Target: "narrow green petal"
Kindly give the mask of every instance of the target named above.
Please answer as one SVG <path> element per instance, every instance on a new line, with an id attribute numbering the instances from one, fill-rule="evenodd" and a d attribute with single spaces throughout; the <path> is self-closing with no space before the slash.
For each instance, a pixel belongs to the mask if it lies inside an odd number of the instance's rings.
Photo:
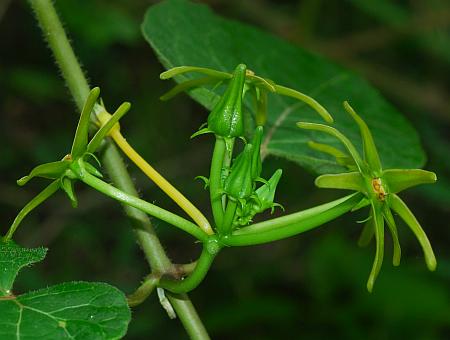
<path id="1" fill-rule="evenodd" d="M 390 231 L 392 237 L 393 245 L 393 264 L 394 266 L 398 266 L 400 265 L 401 255 L 401 247 L 399 242 L 397 229 L 395 221 L 391 211 L 389 207 L 385 204 L 383 207 L 383 215 L 386 221 Z"/>
<path id="2" fill-rule="evenodd" d="M 364 247 L 368 246 L 374 235 L 375 230 L 374 229 L 374 224 L 373 220 L 372 211 L 370 217 L 368 220 L 367 220 L 361 233 L 357 243 L 359 247 Z"/>
<path id="3" fill-rule="evenodd" d="M 413 214 L 404 202 L 396 194 L 392 194 L 389 198 L 391 207 L 406 223 L 410 228 L 413 232 L 418 240 L 423 250 L 425 258 L 426 263 L 429 270 L 434 271 L 437 265 L 435 256 L 432 248 L 427 236 L 419 223 Z"/>
<path id="4" fill-rule="evenodd" d="M 202 73 L 215 78 L 224 80 L 232 78 L 232 74 L 207 68 L 191 66 L 178 66 L 180 67 L 175 67 L 164 72 L 160 74 L 160 79 L 166 80 L 178 75 L 183 74 L 189 72 L 195 72 Z"/>
<path id="5" fill-rule="evenodd" d="M 257 87 L 261 88 L 261 87 L 271 92 L 276 92 L 276 84 L 272 81 L 270 80 L 247 72 L 247 76 L 246 78 L 253 83 L 253 85 L 257 86 Z"/>
<path id="6" fill-rule="evenodd" d="M 346 100 L 343 105 L 344 105 L 345 110 L 349 113 L 359 126 L 363 142 L 364 158 L 370 166 L 371 170 L 375 171 L 375 173 L 378 177 L 382 169 L 381 164 L 377 150 L 371 133 L 366 123 L 362 119 L 352 108 Z"/>
<path id="7" fill-rule="evenodd" d="M 51 183 L 22 208 L 22 209 L 18 214 L 12 224 L 10 228 L 4 238 L 4 241 L 10 241 L 14 233 L 24 218 L 33 210 L 43 202 L 51 196 L 59 189 L 60 185 L 60 180 L 56 179 Z"/>
<path id="8" fill-rule="evenodd" d="M 348 155 L 340 150 L 336 148 L 326 144 L 318 143 L 313 141 L 309 141 L 307 144 L 311 149 L 325 153 L 335 157 L 336 161 L 338 164 L 346 167 L 350 170 L 354 170 L 356 167 L 354 160 Z"/>
<path id="9" fill-rule="evenodd" d="M 86 147 L 88 143 L 88 134 L 90 119 L 91 112 L 99 96 L 100 92 L 99 87 L 94 87 L 90 92 L 82 110 L 76 131 L 71 151 L 71 154 L 74 160 L 75 159 L 82 155 L 86 151 Z"/>
<path id="10" fill-rule="evenodd" d="M 437 179 L 436 174 L 432 172 L 420 169 L 391 169 L 383 171 L 382 177 L 387 182 L 389 193 L 397 193 L 414 186 L 422 184 L 435 183 Z"/>
<path id="11" fill-rule="evenodd" d="M 129 110 L 132 105 L 128 102 L 123 102 L 119 107 L 109 119 L 97 132 L 89 143 L 87 147 L 87 152 L 92 153 L 96 151 L 100 145 L 103 139 L 107 136 L 110 131 L 114 126 Z"/>
<path id="12" fill-rule="evenodd" d="M 276 93 L 297 99 L 303 102 L 315 110 L 326 122 L 331 123 L 334 121 L 332 117 L 326 109 L 313 98 L 305 94 L 295 90 L 279 85 L 275 85 Z"/>
<path id="13" fill-rule="evenodd" d="M 372 212 L 373 216 L 372 220 L 374 225 L 376 242 L 376 252 L 375 257 L 370 275 L 367 284 L 367 288 L 369 292 L 372 292 L 373 290 L 374 283 L 378 275 L 382 265 L 384 252 L 384 221 L 382 216 L 381 211 L 379 206 L 372 203 Z"/>
<path id="14" fill-rule="evenodd" d="M 299 128 L 324 132 L 337 138 L 346 148 L 352 157 L 355 162 L 358 169 L 362 174 L 367 174 L 367 168 L 364 163 L 361 157 L 356 149 L 349 139 L 336 129 L 332 127 L 322 124 L 313 123 L 305 122 L 298 122 L 297 125 Z"/>
<path id="15" fill-rule="evenodd" d="M 315 185 L 320 188 L 329 188 L 338 189 L 353 190 L 361 192 L 365 192 L 365 186 L 363 178 L 359 172 L 348 172 L 350 173 L 331 174 L 327 174 L 319 176 L 315 180 Z"/>
<path id="16" fill-rule="evenodd" d="M 340 150 L 336 148 L 326 144 L 314 142 L 315 141 L 308 141 L 307 145 L 312 149 L 328 154 L 335 157 L 336 158 L 341 158 L 348 157 L 348 155 Z"/>
<path id="17" fill-rule="evenodd" d="M 39 165 L 34 168 L 30 173 L 30 174 L 21 178 L 16 183 L 21 186 L 25 185 L 28 181 L 35 177 L 40 177 L 54 179 L 60 177 L 69 166 L 71 161 L 65 160 L 61 160 L 63 161 L 52 162 Z"/>
<path id="18" fill-rule="evenodd" d="M 217 82 L 217 78 L 209 76 L 205 76 L 207 77 L 203 77 L 196 79 L 189 80 L 181 83 L 177 85 L 167 92 L 160 97 L 160 100 L 165 101 L 166 101 L 174 97 L 180 93 L 191 89 L 197 87 L 210 83 Z"/>

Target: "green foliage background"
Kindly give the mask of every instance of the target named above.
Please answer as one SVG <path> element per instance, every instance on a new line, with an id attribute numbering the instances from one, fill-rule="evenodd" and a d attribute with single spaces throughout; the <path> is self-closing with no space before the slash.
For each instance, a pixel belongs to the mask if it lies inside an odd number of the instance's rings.
<path id="1" fill-rule="evenodd" d="M 387 255 L 373 294 L 366 293 L 365 284 L 375 249 L 360 249 L 355 245 L 361 226 L 354 221 L 366 216 L 348 215 L 312 232 L 270 245 L 228 250 L 219 255 L 207 279 L 191 296 L 213 338 L 250 338 L 266 339 L 301 337 L 310 338 L 381 339 L 385 338 L 438 339 L 450 335 L 450 232 L 448 226 L 450 206 L 450 108 L 449 104 L 450 44 L 450 8 L 446 1 L 392 1 L 344 0 L 320 1 L 216 0 L 206 2 L 217 12 L 227 17 L 252 24 L 329 58 L 359 73 L 375 85 L 412 123 L 419 133 L 428 158 L 426 168 L 438 173 L 438 184 L 409 191 L 403 196 L 424 226 L 436 251 L 439 266 L 435 273 L 427 272 L 420 249 L 413 235 L 404 227 L 399 229 L 404 254 L 400 268 L 392 268 Z M 189 137 L 206 118 L 207 112 L 185 95 L 167 103 L 161 103 L 158 97 L 173 84 L 160 81 L 158 75 L 163 69 L 153 52 L 140 34 L 140 26 L 148 1 L 67 0 L 55 1 L 77 52 L 93 84 L 100 85 L 105 102 L 113 109 L 125 99 L 132 102 L 133 108 L 122 123 L 126 136 L 145 157 L 202 207 L 208 207 L 208 195 L 192 177 L 206 174 L 212 145 L 209 137 L 189 141 Z M 69 149 L 78 116 L 25 1 L 5 1 L 0 4 L 0 170 L 0 216 L 3 231 L 26 201 L 41 188 L 42 182 L 31 183 L 26 189 L 19 189 L 14 182 L 33 166 L 62 156 Z M 78 186 L 80 207 L 74 211 L 61 193 L 27 218 L 17 234 L 18 244 L 31 247 L 43 245 L 50 247 L 46 260 L 21 272 L 15 287 L 18 293 L 72 280 L 105 281 L 131 293 L 148 270 L 126 220 L 118 206 L 95 192 Z M 292 163 L 269 157 L 266 167 L 267 174 L 281 166 L 285 169 L 277 196 L 290 212 L 338 197 L 341 193 L 314 188 L 312 175 Z M 184 331 L 178 322 L 169 320 L 160 307 L 155 296 L 135 309 L 127 338 L 184 338 Z M 158 222 L 157 229 L 174 261 L 185 262 L 196 258 L 198 250 L 186 237 Z M 177 207 L 130 165 L 143 197 L 176 211 Z"/>

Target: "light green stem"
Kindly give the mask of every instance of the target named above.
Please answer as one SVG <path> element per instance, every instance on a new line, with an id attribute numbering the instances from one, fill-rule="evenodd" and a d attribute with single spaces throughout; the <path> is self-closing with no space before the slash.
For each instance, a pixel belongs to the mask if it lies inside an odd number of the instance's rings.
<path id="1" fill-rule="evenodd" d="M 94 176 L 85 171 L 80 171 L 79 175 L 79 179 L 96 190 L 126 205 L 128 205 L 179 228 L 184 231 L 190 234 L 202 242 L 206 242 L 208 239 L 208 235 L 195 224 L 181 217 L 166 210 L 134 196 L 129 195 L 113 186 Z"/>
<path id="2" fill-rule="evenodd" d="M 53 53 L 74 100 L 80 112 L 90 90 L 89 86 L 68 40 L 51 0 L 29 0 L 37 19 Z M 170 271 L 172 265 L 165 252 L 146 214 L 127 205 L 124 209 L 131 220 L 136 231 L 136 235 L 148 262 L 154 271 L 161 272 Z M 193 339 L 209 339 L 207 332 L 193 305 L 186 294 L 171 294 L 169 299 L 188 334 Z M 108 142 L 103 158 L 103 163 L 111 178 L 117 187 L 130 195 L 137 196 L 137 192 L 117 149 L 114 145 Z"/>
<path id="3" fill-rule="evenodd" d="M 158 286 L 168 290 L 173 293 L 186 293 L 194 289 L 202 282 L 206 275 L 214 259 L 217 252 L 213 253 L 209 251 L 207 246 L 205 245 L 199 258 L 197 261 L 195 269 L 193 270 L 191 274 L 182 280 L 175 280 L 164 278 L 164 277 L 160 279 Z"/>
<path id="4" fill-rule="evenodd" d="M 224 159 L 226 151 L 226 144 L 224 138 L 216 135 L 216 139 L 211 163 L 210 177 L 209 181 L 211 206 L 216 227 L 222 225 L 223 215 L 224 213 L 222 203 L 222 172 Z"/>
<path id="5" fill-rule="evenodd" d="M 67 85 L 78 108 L 81 110 L 90 90 L 88 83 L 84 75 L 72 48 L 56 11 L 50 0 L 29 0 L 46 39 L 65 80 Z"/>
<path id="6" fill-rule="evenodd" d="M 221 229 L 221 231 L 223 235 L 227 235 L 231 233 L 233 225 L 233 223 L 237 208 L 237 201 L 229 199 L 228 202 L 226 210 L 224 215 L 223 222 Z"/>

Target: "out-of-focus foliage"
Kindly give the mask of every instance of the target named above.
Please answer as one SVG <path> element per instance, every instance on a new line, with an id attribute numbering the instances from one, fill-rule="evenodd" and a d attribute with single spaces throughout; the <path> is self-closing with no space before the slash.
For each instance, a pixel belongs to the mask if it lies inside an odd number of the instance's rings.
<path id="1" fill-rule="evenodd" d="M 411 1 L 389 2 L 396 10 L 371 1 L 322 1 L 217 0 L 205 2 L 221 15 L 256 25 L 303 47 L 318 52 L 359 73 L 373 83 L 413 124 L 418 131 L 428 156 L 427 168 L 438 173 L 438 184 L 413 190 L 404 198 L 413 208 L 435 247 L 438 263 L 437 272 L 429 273 L 423 266 L 420 251 L 413 236 L 404 228 L 399 228 L 404 252 L 401 268 L 391 268 L 387 262 L 372 295 L 367 294 L 364 288 L 374 249 L 358 249 L 356 243 L 360 228 L 354 221 L 366 217 L 357 213 L 341 218 L 325 227 L 294 238 L 265 246 L 229 250 L 219 256 L 206 280 L 191 296 L 214 338 L 249 338 L 270 339 L 299 337 L 312 338 L 378 339 L 382 338 L 439 339 L 449 335 L 450 233 L 447 222 L 450 214 L 450 164 L 448 157 L 450 142 L 450 62 L 448 56 L 450 17 L 448 1 Z M 189 137 L 207 117 L 207 112 L 186 96 L 161 104 L 158 99 L 172 84 L 159 81 L 158 74 L 163 70 L 149 46 L 138 33 L 148 1 L 60 0 L 55 3 L 62 15 L 74 46 L 93 84 L 101 86 L 106 104 L 113 109 L 124 100 L 132 101 L 133 108 L 121 125 L 137 149 L 201 207 L 209 205 L 206 194 L 192 177 L 207 173 L 211 147 L 206 138 L 189 141 Z M 30 169 L 30 165 L 50 161 L 67 151 L 77 121 L 76 110 L 42 39 L 25 1 L 3 1 L 0 7 L 0 37 L 2 42 L 0 57 L 0 218 L 3 225 L 9 224 L 22 205 L 42 187 L 34 182 L 26 190 L 15 187 L 15 180 Z M 65 281 L 106 281 L 130 293 L 148 271 L 125 218 L 116 204 L 81 186 L 77 190 L 80 206 L 74 211 L 61 193 L 32 214 L 17 234 L 19 244 L 31 247 L 44 245 L 50 248 L 46 261 L 22 272 L 14 288 L 20 293 Z M 279 167 L 284 169 L 278 192 L 279 202 L 291 211 L 327 201 L 340 193 L 313 188 L 313 178 L 297 166 L 284 161 L 268 158 L 266 177 Z M 162 312 L 156 295 L 134 310 L 128 339 L 162 338 L 175 339 L 185 336 L 182 327 Z M 186 262 L 197 257 L 195 250 L 186 245 L 184 237 L 156 221 L 156 228 L 175 262 Z M 176 211 L 176 207 L 130 165 L 144 197 Z"/>

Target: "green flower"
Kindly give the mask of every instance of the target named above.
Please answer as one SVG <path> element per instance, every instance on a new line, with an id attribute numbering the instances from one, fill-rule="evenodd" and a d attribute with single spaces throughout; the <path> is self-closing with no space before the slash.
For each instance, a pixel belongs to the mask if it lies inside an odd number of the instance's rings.
<path id="1" fill-rule="evenodd" d="M 337 138 L 343 143 L 349 154 L 349 156 L 331 147 L 316 143 L 310 144 L 313 148 L 326 152 L 335 156 L 340 164 L 344 164 L 355 171 L 337 174 L 328 174 L 320 176 L 314 181 L 319 188 L 330 188 L 352 190 L 358 191 L 364 194 L 364 198 L 353 210 L 369 205 L 370 212 L 359 241 L 360 245 L 368 244 L 374 234 L 376 241 L 376 254 L 370 275 L 367 284 L 367 289 L 371 292 L 376 278 L 381 268 L 384 250 L 384 227 L 386 223 L 392 235 L 394 249 L 393 256 L 393 263 L 396 267 L 400 264 L 401 250 L 398 238 L 397 229 L 392 210 L 400 216 L 412 230 L 422 247 L 427 266 L 432 272 L 436 267 L 436 259 L 429 241 L 423 229 L 413 214 L 404 202 L 397 194 L 406 189 L 420 184 L 433 183 L 437 180 L 435 173 L 419 169 L 393 169 L 383 170 L 375 144 L 367 125 L 355 112 L 348 103 L 344 101 L 344 107 L 359 126 L 363 143 L 363 156 L 362 158 L 352 143 L 339 131 L 327 125 L 301 122 L 296 124 L 301 128 L 325 132 Z"/>
<path id="2" fill-rule="evenodd" d="M 90 92 L 82 110 L 78 124 L 70 153 L 65 156 L 62 160 L 43 164 L 36 166 L 28 175 L 21 178 L 17 181 L 18 185 L 22 186 L 35 177 L 41 177 L 54 180 L 50 184 L 28 203 L 18 214 L 4 239 L 9 241 L 22 220 L 36 207 L 51 196 L 60 189 L 64 191 L 70 200 L 73 207 L 76 207 L 78 202 L 74 190 L 74 183 L 78 178 L 80 173 L 84 171 L 101 178 L 102 174 L 93 165 L 88 162 L 89 158 L 95 159 L 99 165 L 98 159 L 93 154 L 99 147 L 102 141 L 119 120 L 130 108 L 130 104 L 126 102 L 121 105 L 111 117 L 106 124 L 101 127 L 90 141 L 88 139 L 88 133 L 91 115 L 100 93 L 100 89 L 96 86 Z"/>

